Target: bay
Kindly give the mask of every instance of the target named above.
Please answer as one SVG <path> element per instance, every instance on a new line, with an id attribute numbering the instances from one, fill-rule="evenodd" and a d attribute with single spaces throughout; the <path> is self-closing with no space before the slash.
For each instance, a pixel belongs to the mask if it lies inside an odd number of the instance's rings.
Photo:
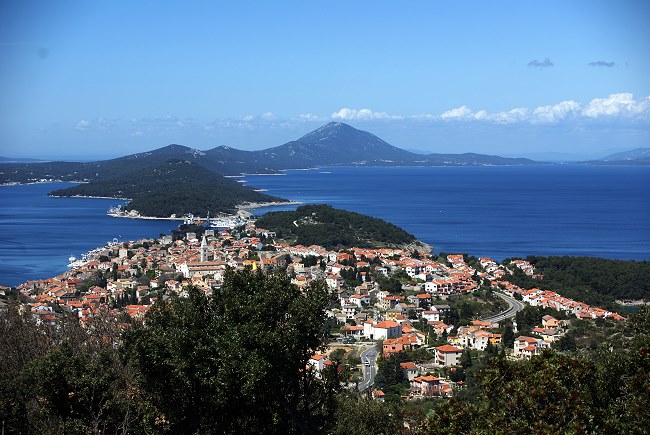
<path id="1" fill-rule="evenodd" d="M 381 218 L 399 226 L 441 251 L 491 257 L 498 260 L 508 257 L 532 255 L 570 255 L 632 260 L 650 260 L 650 167 L 593 166 L 579 165 L 535 165 L 527 166 L 380 168 L 323 168 L 304 171 L 287 171 L 284 176 L 246 175 L 247 185 L 266 190 L 271 194 L 306 203 L 326 203 L 339 208 Z M 258 213 L 270 210 L 261 208 Z"/>
<path id="2" fill-rule="evenodd" d="M 326 203 L 338 208 L 382 218 L 403 228 L 440 251 L 491 257 L 500 260 L 506 257 L 533 255 L 582 255 L 618 259 L 650 260 L 650 167 L 614 167 L 571 165 L 536 165 L 532 166 L 386 168 L 353 168 L 341 167 L 286 171 L 282 176 L 248 175 L 243 179 L 248 186 L 266 190 L 270 194 L 305 203 Z M 121 241 L 135 240 L 167 234 L 179 224 L 173 221 L 122 219 L 106 216 L 107 209 L 125 202 L 111 199 L 49 198 L 47 192 L 72 184 L 66 183 L 43 183 L 30 185 L 0 186 L 0 284 L 13 286 L 29 280 L 52 277 L 66 270 L 69 255 L 79 256 L 116 238 Z M 295 208 L 295 206 L 254 209 L 258 215 L 270 210 Z"/>
<path id="3" fill-rule="evenodd" d="M 39 183 L 26 185 L 0 186 L 0 285 L 14 286 L 32 279 L 41 279 L 55 276 L 67 270 L 68 259 L 71 255 L 79 258 L 81 254 L 98 247 L 102 246 L 116 238 L 120 241 L 137 240 L 144 238 L 157 237 L 162 233 L 168 234 L 170 230 L 178 227 L 178 222 L 159 220 L 141 220 L 109 217 L 106 212 L 110 208 L 126 202 L 114 199 L 76 198 L 52 198 L 47 196 L 49 191 L 74 185 L 70 183 Z"/>

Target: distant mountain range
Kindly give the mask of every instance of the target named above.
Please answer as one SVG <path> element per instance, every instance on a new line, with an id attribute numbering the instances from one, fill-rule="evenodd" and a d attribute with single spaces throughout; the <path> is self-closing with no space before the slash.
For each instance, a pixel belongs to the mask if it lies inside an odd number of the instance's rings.
<path id="1" fill-rule="evenodd" d="M 331 122 L 298 139 L 279 146 L 257 151 L 245 151 L 225 146 L 221 146 L 205 151 L 174 144 L 150 151 L 108 160 L 89 162 L 1 163 L 0 183 L 37 181 L 44 179 L 54 179 L 66 181 L 90 181 L 123 175 L 172 159 L 184 159 L 222 175 L 236 175 L 244 173 L 273 173 L 281 170 L 333 165 L 360 166 L 469 166 L 492 165 L 518 165 L 536 163 L 532 160 L 520 158 L 508 158 L 471 153 L 459 154 L 418 154 L 395 147 L 374 135 L 354 128 L 346 124 Z"/>
<path id="2" fill-rule="evenodd" d="M 28 158 L 12 158 L 4 157 L 0 156 L 0 164 L 5 163 L 33 163 L 44 162 L 45 160 L 36 159 Z"/>
<path id="3" fill-rule="evenodd" d="M 422 155 L 398 148 L 368 132 L 359 130 L 341 122 L 331 122 L 309 133 L 298 139 L 279 146 L 258 151 L 247 152 L 235 150 L 228 147 L 218 147 L 205 152 L 212 158 L 233 164 L 233 155 L 242 166 L 249 165 L 257 170 L 264 168 L 273 170 L 305 168 L 319 166 L 468 166 L 491 165 L 518 165 L 536 163 L 532 160 L 517 158 L 507 158 L 472 153 L 460 154 L 434 154 Z"/>
<path id="4" fill-rule="evenodd" d="M 34 163 L 0 162 L 0 183 L 20 183 L 55 180 L 88 183 L 83 185 L 57 191 L 56 196 L 93 196 L 128 197 L 134 200 L 128 205 L 146 215 L 165 216 L 169 213 L 183 214 L 190 209 L 199 214 L 200 210 L 231 211 L 239 203 L 247 201 L 260 202 L 279 200 L 250 190 L 222 176 L 246 173 L 274 173 L 282 170 L 327 166 L 454 166 L 517 165 L 537 163 L 529 159 L 500 157 L 469 153 L 461 154 L 418 154 L 395 147 L 374 135 L 354 128 L 346 124 L 331 122 L 297 139 L 279 146 L 257 151 L 245 151 L 223 146 L 204 151 L 174 144 L 150 151 L 108 160 L 92 162 L 50 162 Z M 190 200 L 178 193 L 189 194 L 191 185 L 197 196 L 203 200 Z"/>
<path id="5" fill-rule="evenodd" d="M 650 147 L 642 147 L 631 150 L 612 154 L 600 159 L 587 162 L 592 165 L 650 165 Z"/>

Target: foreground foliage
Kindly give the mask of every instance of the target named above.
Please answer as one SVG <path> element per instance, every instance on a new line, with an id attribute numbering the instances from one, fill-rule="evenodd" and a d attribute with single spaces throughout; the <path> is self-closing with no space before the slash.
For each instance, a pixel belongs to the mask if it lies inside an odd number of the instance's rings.
<path id="1" fill-rule="evenodd" d="M 191 288 L 188 298 L 175 298 L 154 305 L 142 324 L 137 324 L 118 335 L 119 327 L 107 316 L 97 315 L 89 325 L 92 335 L 81 329 L 75 318 L 65 319 L 56 327 L 34 324 L 29 315 L 20 315 L 13 310 L 0 318 L 0 417 L 6 433 L 90 434 L 109 433 L 334 433 L 339 434 L 446 433 L 647 433 L 650 421 L 646 407 L 650 399 L 650 310 L 645 308 L 626 322 L 617 335 L 601 343 L 589 359 L 568 353 L 547 352 L 528 361 L 510 361 L 502 353 L 492 352 L 479 359 L 463 357 L 462 363 L 467 376 L 465 389 L 453 399 L 428 402 L 426 407 L 399 401 L 404 379 L 399 363 L 404 354 L 383 361 L 376 380 L 395 401 L 382 404 L 352 392 L 341 391 L 335 367 L 323 371 L 320 381 L 306 367 L 309 356 L 323 345 L 324 308 L 332 297 L 322 282 L 300 291 L 286 276 L 229 271 L 221 288 L 210 298 Z"/>
<path id="2" fill-rule="evenodd" d="M 472 396 L 462 395 L 439 404 L 421 429 L 422 433 L 450 434 L 455 433 L 517 434 L 522 433 L 632 433 L 645 434 L 650 426 L 650 417 L 646 409 L 650 396 L 650 313 L 646 308 L 629 324 L 627 350 L 611 351 L 604 345 L 593 358 L 583 358 L 565 354 L 547 352 L 528 361 L 509 361 L 503 355 L 490 359 L 475 377 L 476 387 Z"/>
<path id="3" fill-rule="evenodd" d="M 339 382 L 321 382 L 306 368 L 309 357 L 323 345 L 324 308 L 332 296 L 322 282 L 301 291 L 286 276 L 268 276 L 248 271 L 229 271 L 221 288 L 210 298 L 191 288 L 187 299 L 176 298 L 154 305 L 143 322 L 127 330 L 117 353 L 105 334 L 100 334 L 97 341 L 80 329 L 65 334 L 37 327 L 29 319 L 13 314 L 2 322 L 4 329 L 0 344 L 3 367 L 10 368 L 0 374 L 0 419 L 6 421 L 7 433 L 123 433 L 312 433 L 322 431 L 330 421 L 336 404 L 334 395 Z M 24 359 L 12 363 L 13 346 L 17 343 L 26 350 Z"/>

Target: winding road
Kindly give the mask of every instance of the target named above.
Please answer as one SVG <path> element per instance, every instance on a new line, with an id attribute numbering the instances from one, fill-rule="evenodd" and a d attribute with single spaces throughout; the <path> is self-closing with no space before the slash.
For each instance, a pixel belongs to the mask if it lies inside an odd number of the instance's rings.
<path id="1" fill-rule="evenodd" d="M 495 292 L 496 295 L 504 300 L 508 305 L 508 309 L 496 315 L 486 317 L 480 320 L 496 322 L 509 318 L 514 317 L 518 311 L 520 311 L 524 308 L 524 304 L 518 301 L 513 298 L 499 292 Z"/>
<path id="2" fill-rule="evenodd" d="M 374 379 L 377 372 L 377 368 L 376 361 L 378 355 L 378 351 L 374 344 L 364 350 L 361 354 L 361 360 L 363 369 L 363 373 L 364 377 L 363 381 L 358 384 L 358 388 L 361 392 L 371 387 L 374 383 Z M 369 361 L 370 365 L 365 365 L 365 361 Z"/>

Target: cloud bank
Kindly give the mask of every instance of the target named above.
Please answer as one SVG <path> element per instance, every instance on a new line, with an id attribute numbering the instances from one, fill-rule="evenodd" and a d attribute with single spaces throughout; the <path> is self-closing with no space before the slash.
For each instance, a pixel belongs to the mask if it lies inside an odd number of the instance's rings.
<path id="1" fill-rule="evenodd" d="M 161 118 L 105 119 L 81 119 L 70 127 L 80 135 L 99 130 L 125 132 L 131 137 L 139 138 L 172 136 L 177 133 L 202 135 L 206 137 L 215 137 L 227 131 L 253 132 L 259 129 L 288 130 L 302 131 L 305 125 L 315 126 L 331 121 L 396 124 L 405 122 L 454 124 L 467 123 L 480 123 L 484 125 L 507 125 L 524 124 L 533 125 L 574 124 L 584 126 L 596 122 L 617 122 L 623 125 L 631 124 L 650 126 L 650 95 L 635 100 L 633 93 L 616 93 L 603 98 L 595 98 L 584 104 L 571 99 L 552 104 L 532 108 L 518 107 L 501 111 L 473 110 L 467 105 L 452 108 L 439 114 L 395 115 L 366 108 L 359 109 L 344 107 L 326 116 L 309 113 L 302 114 L 289 118 L 281 118 L 268 111 L 259 115 L 248 115 L 237 118 L 219 119 L 208 121 L 170 116 Z"/>

